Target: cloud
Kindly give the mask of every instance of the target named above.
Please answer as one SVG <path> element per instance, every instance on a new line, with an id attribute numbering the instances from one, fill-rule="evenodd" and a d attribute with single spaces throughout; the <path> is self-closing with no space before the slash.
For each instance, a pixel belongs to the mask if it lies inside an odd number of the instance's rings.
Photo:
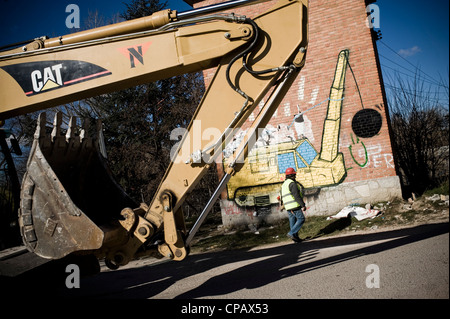
<path id="1" fill-rule="evenodd" d="M 412 56 L 420 52 L 422 52 L 421 51 L 420 47 L 416 46 L 413 46 L 413 47 L 406 49 L 402 49 L 398 51 L 398 54 L 404 58 Z"/>

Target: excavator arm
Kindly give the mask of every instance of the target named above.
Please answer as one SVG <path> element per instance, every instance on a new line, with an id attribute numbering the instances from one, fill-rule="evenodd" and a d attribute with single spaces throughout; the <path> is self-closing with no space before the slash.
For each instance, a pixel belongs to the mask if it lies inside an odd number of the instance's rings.
<path id="1" fill-rule="evenodd" d="M 137 32 L 123 34 L 125 27 L 119 26 L 128 22 L 92 30 L 73 34 L 66 37 L 38 40 L 15 51 L 21 51 L 0 56 L 1 87 L 3 92 L 9 92 L 0 96 L 0 109 L 2 117 L 8 117 L 43 109 L 145 83 L 182 74 L 201 70 L 217 65 L 219 59 L 225 54 L 247 43 L 251 36 L 251 29 L 245 22 L 245 18 L 231 15 L 211 15 L 207 17 L 189 19 L 181 21 L 156 24 L 159 28 L 141 32 L 137 21 L 133 29 Z M 167 16 L 162 21 L 176 20 L 176 13 L 168 10 L 153 14 L 158 17 Z M 141 18 L 140 24 L 147 26 L 152 19 Z M 196 21 L 206 23 L 189 25 Z M 228 38 L 223 34 L 231 34 Z"/>
<path id="2" fill-rule="evenodd" d="M 267 124 L 304 63 L 307 44 L 307 0 L 280 0 L 269 10 L 253 19 L 233 14 L 220 14 L 216 11 L 259 2 L 252 0 L 236 0 L 179 14 L 169 9 L 144 18 L 52 39 L 40 39 L 17 50 L 0 53 L 0 86 L 3 93 L 0 97 L 0 118 L 6 118 L 137 85 L 181 74 L 217 67 L 216 73 L 194 115 L 150 204 L 135 205 L 111 179 L 103 162 L 104 155 L 101 137 L 101 126 L 96 127 L 97 136 L 93 139 L 86 136 L 87 128 L 76 135 L 75 123 L 71 123 L 64 137 L 60 131 L 60 114 L 55 117 L 53 133 L 49 134 L 45 125 L 45 114 L 41 114 L 22 187 L 19 216 L 24 242 L 30 250 L 43 257 L 57 259 L 72 253 L 93 254 L 106 260 L 111 268 L 123 265 L 142 254 L 158 253 L 179 261 L 186 257 L 193 237 L 230 177 L 239 169 L 261 130 Z M 220 160 L 221 151 L 252 112 L 258 113 L 245 138 L 237 148 L 221 182 L 192 229 L 187 232 L 181 207 L 185 199 L 215 160 Z M 95 181 L 84 181 L 90 176 L 101 183 L 96 187 Z M 100 187 L 104 193 L 103 198 L 96 193 Z M 94 194 L 91 201 L 86 200 Z"/>

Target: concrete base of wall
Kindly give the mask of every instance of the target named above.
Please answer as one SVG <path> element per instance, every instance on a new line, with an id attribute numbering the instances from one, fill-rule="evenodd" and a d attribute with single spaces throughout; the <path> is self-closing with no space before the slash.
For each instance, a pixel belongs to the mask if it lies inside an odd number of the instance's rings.
<path id="1" fill-rule="evenodd" d="M 346 206 L 353 204 L 359 204 L 364 205 L 368 203 L 374 204 L 380 202 L 392 201 L 393 199 L 402 197 L 400 181 L 398 176 L 394 176 L 371 180 L 347 183 L 343 183 L 337 186 L 325 187 L 319 189 L 306 196 L 306 203 L 308 208 L 307 213 L 310 216 L 316 215 L 323 216 L 333 215 Z M 230 228 L 253 224 L 257 225 L 262 223 L 271 224 L 275 223 L 281 219 L 287 218 L 287 214 L 285 210 L 281 210 L 280 205 L 272 205 L 269 207 L 260 208 L 250 207 L 245 208 L 237 206 L 233 201 L 225 200 L 220 201 L 222 217 L 223 227 Z"/>

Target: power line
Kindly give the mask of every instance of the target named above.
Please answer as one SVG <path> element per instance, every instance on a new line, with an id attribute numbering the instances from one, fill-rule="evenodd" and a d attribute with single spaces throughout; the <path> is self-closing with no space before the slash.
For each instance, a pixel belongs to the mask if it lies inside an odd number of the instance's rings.
<path id="1" fill-rule="evenodd" d="M 440 81 L 438 81 L 429 75 L 425 72 L 421 70 L 416 66 L 406 59 L 400 55 L 393 49 L 385 43 L 383 43 L 385 42 L 380 40 L 377 42 L 379 42 L 385 46 L 391 51 L 399 57 L 410 65 L 417 70 L 417 71 L 422 73 L 427 76 L 432 80 L 438 83 Z"/>
<path id="2" fill-rule="evenodd" d="M 407 92 L 414 92 L 414 89 L 406 89 L 402 87 L 397 86 L 390 83 L 385 83 L 385 85 L 390 87 L 393 88 Z M 436 91 L 427 90 L 429 91 L 420 91 L 421 92 L 425 92 L 429 94 L 434 95 L 446 94 L 448 93 L 440 90 Z M 418 91 L 420 90 L 416 90 Z"/>
<path id="3" fill-rule="evenodd" d="M 411 94 L 415 94 L 417 95 L 416 91 L 413 89 L 412 90 L 403 88 L 403 87 L 396 86 L 389 83 L 385 83 L 385 87 L 386 86 L 393 89 L 398 91 L 402 91 Z M 417 91 L 423 93 L 421 92 L 427 93 L 433 95 L 446 94 L 446 92 L 438 91 Z M 426 97 L 428 96 L 423 95 L 419 95 L 421 96 Z M 438 98 L 436 99 L 441 99 L 439 98 Z"/>
<path id="4" fill-rule="evenodd" d="M 410 75 L 393 68 L 386 65 L 382 65 L 383 69 L 384 68 L 390 69 L 398 73 L 411 78 L 415 78 L 415 76 Z M 422 82 L 423 81 L 427 83 L 443 87 L 448 88 L 448 86 L 441 84 L 437 84 L 426 79 L 422 78 Z"/>
<path id="5" fill-rule="evenodd" d="M 432 100 L 439 101 L 445 100 L 445 98 L 442 98 L 430 96 L 419 94 L 415 91 L 406 89 L 399 87 L 394 86 L 390 84 L 385 83 L 385 87 L 391 90 L 397 91 L 399 92 L 403 92 L 409 95 L 412 95 L 426 99 Z M 433 94 L 433 92 L 429 92 L 427 93 Z M 423 92 L 418 92 L 421 93 Z"/>
<path id="6" fill-rule="evenodd" d="M 413 71 L 399 64 L 392 60 L 381 54 L 378 55 L 382 57 L 382 58 L 388 61 L 405 70 L 415 75 L 413 76 L 417 76 L 422 77 L 418 73 L 417 71 Z M 437 82 L 432 82 L 428 80 L 430 84 L 431 83 L 440 86 L 442 86 L 442 84 Z M 425 78 L 424 79 L 425 81 Z"/>

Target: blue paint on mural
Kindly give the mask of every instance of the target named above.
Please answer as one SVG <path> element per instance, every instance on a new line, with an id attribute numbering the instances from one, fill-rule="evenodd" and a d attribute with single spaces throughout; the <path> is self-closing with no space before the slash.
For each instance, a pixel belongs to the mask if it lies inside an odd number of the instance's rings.
<path id="1" fill-rule="evenodd" d="M 286 169 L 289 167 L 295 168 L 296 167 L 295 163 L 294 154 L 293 152 L 289 152 L 289 153 L 280 154 L 277 156 L 279 172 L 280 174 L 284 174 Z"/>
<path id="2" fill-rule="evenodd" d="M 306 141 L 302 143 L 296 150 L 304 159 L 307 163 L 309 165 L 310 165 L 317 155 L 317 151 L 307 142 Z M 305 166 L 300 166 L 300 163 L 298 163 L 299 165 L 299 167 L 307 167 Z"/>

